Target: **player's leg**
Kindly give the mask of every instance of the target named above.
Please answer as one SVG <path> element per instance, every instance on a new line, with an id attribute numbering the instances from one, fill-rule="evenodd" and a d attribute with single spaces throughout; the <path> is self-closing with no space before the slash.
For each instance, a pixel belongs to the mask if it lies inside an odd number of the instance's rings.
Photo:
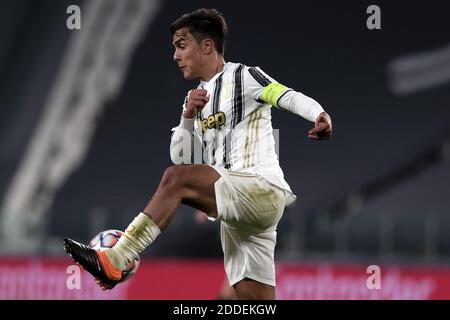
<path id="1" fill-rule="evenodd" d="M 237 297 L 235 288 L 229 285 L 228 278 L 225 276 L 222 282 L 222 284 L 219 293 L 217 297 L 218 300 L 235 300 Z"/>
<path id="2" fill-rule="evenodd" d="M 225 267 L 230 284 L 234 287 L 238 299 L 251 300 L 271 300 L 275 299 L 275 270 L 274 255 L 276 240 L 276 231 L 272 230 L 259 233 L 248 232 L 235 228 L 221 221 L 221 234 L 222 246 L 224 251 Z"/>
<path id="3" fill-rule="evenodd" d="M 240 281 L 234 285 L 238 299 L 243 300 L 275 300 L 275 287 L 265 284 L 259 282 L 248 278 L 247 278 Z"/>
<path id="4" fill-rule="evenodd" d="M 221 237 L 225 268 L 230 283 L 235 289 L 239 299 L 275 299 L 275 271 L 274 254 L 276 242 L 276 227 L 283 213 L 286 202 L 286 196 L 285 192 L 262 178 L 254 175 L 230 172 L 222 172 L 220 180 L 215 184 L 216 199 L 221 221 Z"/>
<path id="5" fill-rule="evenodd" d="M 212 217 L 217 217 L 217 209 L 215 197 L 214 184 L 221 177 L 214 169 L 207 165 L 177 165 L 166 169 L 156 191 L 142 213 L 131 223 L 119 241 L 107 254 L 111 261 L 117 266 L 122 269 L 127 265 L 141 252 L 154 241 L 157 236 L 168 226 L 176 211 L 180 204 L 184 203 L 203 211 Z"/>
<path id="6" fill-rule="evenodd" d="M 65 248 L 75 261 L 82 265 L 85 269 L 98 279 L 101 286 L 107 289 L 114 287 L 122 278 L 122 271 L 130 261 L 154 241 L 161 231 L 167 227 L 176 210 L 181 203 L 185 203 L 205 212 L 212 217 L 217 217 L 217 208 L 215 198 L 214 184 L 221 177 L 214 169 L 207 165 L 180 165 L 168 168 L 164 173 L 157 190 L 145 208 L 132 222 L 127 228 L 117 244 L 112 248 L 101 252 L 90 249 L 86 246 L 69 239 L 65 239 Z"/>
<path id="7" fill-rule="evenodd" d="M 149 215 L 158 227 L 163 230 L 167 227 L 171 219 L 175 214 L 180 203 L 186 204 L 204 212 L 213 217 L 217 217 L 217 209 L 214 188 L 214 184 L 220 177 L 216 170 L 207 165 L 184 165 L 180 166 L 173 166 L 166 169 L 157 190 L 143 211 Z"/>

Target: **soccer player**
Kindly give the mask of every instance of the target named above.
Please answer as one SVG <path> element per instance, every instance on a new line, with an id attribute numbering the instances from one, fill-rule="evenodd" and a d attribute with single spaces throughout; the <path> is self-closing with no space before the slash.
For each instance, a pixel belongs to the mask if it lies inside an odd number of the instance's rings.
<path id="1" fill-rule="evenodd" d="M 225 62 L 224 55 L 227 32 L 227 26 L 223 15 L 214 9 L 200 9 L 182 16 L 171 25 L 172 40 L 175 49 L 173 58 L 185 78 L 189 80 L 199 79 L 198 88 L 190 91 L 185 99 L 179 126 L 174 129 L 170 146 L 171 158 L 175 165 L 166 169 L 155 193 L 142 212 L 138 214 L 126 229 L 124 234 L 113 248 L 100 252 L 70 239 L 64 239 L 66 252 L 97 279 L 97 283 L 104 289 L 110 289 L 122 280 L 122 269 L 138 254 L 148 247 L 169 224 L 179 205 L 183 203 L 207 213 L 210 219 L 220 221 L 222 246 L 224 254 L 224 266 L 230 285 L 234 287 L 239 299 L 275 299 L 275 275 L 274 252 L 276 241 L 276 229 L 285 207 L 295 200 L 295 196 L 286 182 L 278 161 L 272 129 L 271 114 L 272 107 L 290 111 L 314 123 L 314 127 L 308 133 L 308 137 L 315 140 L 328 139 L 332 132 L 331 118 L 315 100 L 276 81 L 257 67 L 251 67 L 238 63 Z"/>

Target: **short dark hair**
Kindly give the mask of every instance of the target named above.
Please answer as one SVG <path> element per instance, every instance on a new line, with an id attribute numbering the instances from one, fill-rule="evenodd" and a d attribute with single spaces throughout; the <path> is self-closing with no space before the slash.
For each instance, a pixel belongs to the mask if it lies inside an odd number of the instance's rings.
<path id="1" fill-rule="evenodd" d="M 212 39 L 218 52 L 223 55 L 225 47 L 228 30 L 226 22 L 222 14 L 215 9 L 210 9 L 202 8 L 183 15 L 171 24 L 170 31 L 172 35 L 178 30 L 186 27 L 196 40 L 198 43 L 206 38 Z"/>

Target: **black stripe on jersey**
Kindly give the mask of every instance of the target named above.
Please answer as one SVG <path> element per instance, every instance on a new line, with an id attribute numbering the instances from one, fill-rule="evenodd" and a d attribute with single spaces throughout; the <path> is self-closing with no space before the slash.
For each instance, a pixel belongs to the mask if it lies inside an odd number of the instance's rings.
<path id="1" fill-rule="evenodd" d="M 245 110 L 244 99 L 244 88 L 243 75 L 244 65 L 240 64 L 234 71 L 234 75 L 233 79 L 234 83 L 233 95 L 231 124 L 230 128 L 231 130 L 225 137 L 223 147 L 224 152 L 223 157 L 223 162 L 226 169 L 231 169 L 230 153 L 231 149 L 232 138 L 233 130 L 243 119 L 244 114 Z"/>
<path id="2" fill-rule="evenodd" d="M 216 79 L 215 84 L 215 86 L 213 96 L 213 106 L 212 113 L 213 115 L 219 112 L 220 101 L 222 85 L 222 77 L 223 73 Z"/>
<path id="3" fill-rule="evenodd" d="M 227 144 L 231 142 L 231 140 L 229 140 L 229 134 L 227 134 L 226 136 L 225 134 L 223 145 L 223 163 L 226 169 L 231 169 L 231 165 L 230 160 L 229 149 L 227 148 Z"/>
<path id="4" fill-rule="evenodd" d="M 243 69 L 244 67 L 241 63 L 236 69 L 234 73 L 234 93 L 232 113 L 232 120 L 231 129 L 235 128 L 238 123 L 242 121 L 243 117 L 244 100 L 243 91 Z"/>
<path id="5" fill-rule="evenodd" d="M 214 115 L 219 112 L 222 84 L 222 77 L 223 73 L 216 79 L 215 84 L 215 86 L 213 95 L 212 108 L 212 114 Z M 215 138 L 213 142 L 212 156 L 213 160 L 213 166 L 215 163 L 215 156 L 218 146 L 218 134 L 216 130 L 215 133 Z"/>
<path id="6" fill-rule="evenodd" d="M 249 67 L 249 72 L 253 77 L 260 85 L 264 87 L 268 86 L 271 82 L 268 78 L 263 75 L 257 68 L 253 67 L 251 67 L 250 69 Z"/>

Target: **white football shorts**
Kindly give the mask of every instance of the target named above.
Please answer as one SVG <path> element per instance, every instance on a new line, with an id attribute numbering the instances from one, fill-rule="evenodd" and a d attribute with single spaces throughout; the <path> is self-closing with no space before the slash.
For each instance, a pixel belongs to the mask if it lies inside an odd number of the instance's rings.
<path id="1" fill-rule="evenodd" d="M 218 217 L 210 220 L 218 220 L 221 224 L 221 239 L 224 256 L 224 266 L 231 287 L 243 279 L 248 278 L 268 285 L 275 286 L 275 270 L 274 253 L 276 242 L 276 227 L 283 214 L 286 203 L 287 192 L 269 182 L 259 175 L 236 172 L 220 167 L 211 166 L 222 176 L 215 183 L 215 193 L 218 212 Z"/>

